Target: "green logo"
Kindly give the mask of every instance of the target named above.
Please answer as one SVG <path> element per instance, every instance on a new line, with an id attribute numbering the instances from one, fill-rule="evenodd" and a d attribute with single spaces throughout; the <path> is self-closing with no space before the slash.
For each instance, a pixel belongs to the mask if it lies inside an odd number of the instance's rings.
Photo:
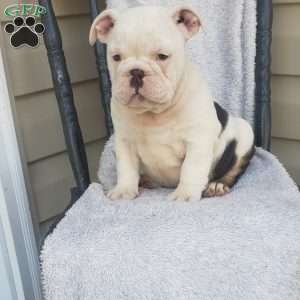
<path id="1" fill-rule="evenodd" d="M 22 3 L 24 4 L 15 4 L 7 6 L 4 11 L 5 16 L 10 17 L 23 16 L 32 15 L 36 17 L 40 17 L 41 15 L 46 13 L 46 8 L 42 6 L 35 4 L 28 4 Z"/>

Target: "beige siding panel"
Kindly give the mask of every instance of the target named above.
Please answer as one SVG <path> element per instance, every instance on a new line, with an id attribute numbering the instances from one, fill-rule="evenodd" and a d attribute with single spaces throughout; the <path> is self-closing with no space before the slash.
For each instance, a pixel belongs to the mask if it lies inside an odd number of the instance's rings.
<path id="1" fill-rule="evenodd" d="M 57 16 L 65 16 L 74 15 L 85 14 L 89 13 L 89 5 L 88 1 L 78 0 L 54 0 L 52 1 L 54 10 Z M 0 20 L 7 21 L 5 20 L 11 19 L 7 17 L 2 13 L 7 6 L 19 2 L 16 0 L 0 0 L 0 9 L 1 13 L 0 16 Z M 34 2 L 32 1 L 27 1 L 28 4 Z"/>
<path id="2" fill-rule="evenodd" d="M 39 212 L 40 222 L 44 221 L 56 215 L 65 209 L 70 200 L 70 189 L 74 184 L 70 165 L 66 153 L 61 154 L 29 165 L 29 171 L 33 189 Z M 104 140 L 102 140 L 86 145 L 87 150 L 90 172 L 93 181 L 96 181 L 96 173 L 98 166 L 98 161 L 104 144 Z"/>
<path id="3" fill-rule="evenodd" d="M 300 75 L 300 61 L 299 57 L 300 49 L 300 4 L 293 4 L 291 5 L 284 5 L 274 6 L 273 40 L 272 47 L 272 73 L 277 74 Z"/>
<path id="4" fill-rule="evenodd" d="M 89 12 L 89 1 L 75 0 L 69 1 L 71 0 L 53 0 L 53 8 L 55 12 L 56 16 L 66 16 L 71 15 L 88 14 Z"/>
<path id="5" fill-rule="evenodd" d="M 299 141 L 295 141 L 282 139 L 273 138 L 272 141 L 272 151 L 279 159 L 281 161 L 297 184 L 300 185 L 300 158 L 299 160 L 300 154 L 300 143 Z"/>
<path id="6" fill-rule="evenodd" d="M 53 90 L 49 90 L 44 92 L 18 97 L 16 103 L 18 116 L 24 140 L 25 148 L 27 159 L 30 162 L 46 157 L 65 150 L 65 143 L 64 141 L 62 127 L 55 95 Z M 101 106 L 99 87 L 98 80 L 92 81 L 74 85 L 73 88 L 75 102 L 78 112 L 80 125 L 82 129 L 85 142 L 93 141 L 105 136 L 106 132 L 104 122 L 104 115 Z"/>
<path id="7" fill-rule="evenodd" d="M 273 4 L 289 4 L 300 3 L 300 0 L 273 0 L 273 2 L 272 0 Z"/>
<path id="8" fill-rule="evenodd" d="M 291 139 L 300 139 L 300 116 L 299 118 L 300 110 L 300 77 L 288 76 L 272 76 L 272 112 L 273 122 L 272 135 L 276 137 L 286 138 Z"/>
<path id="9" fill-rule="evenodd" d="M 19 49 L 14 49 L 10 47 L 7 34 L 6 36 L 6 46 L 10 48 L 7 52 L 8 62 L 14 95 L 18 96 L 51 88 L 53 87 L 46 51 L 42 44 L 38 48 L 32 49 L 27 47 L 23 47 Z M 80 16 L 61 19 L 59 23 L 61 29 L 63 40 L 63 46 L 66 58 L 68 68 L 72 82 L 79 82 L 92 79 L 97 78 L 97 74 L 93 49 L 88 45 L 88 35 L 90 24 L 90 20 L 88 16 Z"/>

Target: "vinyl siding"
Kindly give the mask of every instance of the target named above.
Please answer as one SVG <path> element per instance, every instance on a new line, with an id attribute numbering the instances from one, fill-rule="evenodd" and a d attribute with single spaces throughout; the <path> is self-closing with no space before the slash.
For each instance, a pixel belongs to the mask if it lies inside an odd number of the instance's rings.
<path id="1" fill-rule="evenodd" d="M 46 51 L 42 39 L 39 48 L 32 49 L 25 47 L 14 49 L 9 45 L 9 37 L 2 31 L 4 38 L 4 45 L 12 94 L 17 113 L 17 121 L 19 125 L 21 138 L 24 146 L 31 188 L 38 212 L 40 223 L 56 215 L 64 209 L 70 200 L 70 189 L 74 184 L 71 169 L 66 152 L 66 148 L 63 136 L 63 132 L 50 73 Z M 105 140 L 106 132 L 104 124 L 104 115 L 101 107 L 99 85 L 93 49 L 88 45 L 88 36 L 90 21 L 88 1 L 75 0 L 71 2 L 66 0 L 55 0 L 53 3 L 62 36 L 64 50 L 73 88 L 74 98 L 77 109 L 89 160 L 91 178 L 96 181 L 96 173 L 99 157 Z M 0 0 L 0 12 L 9 4 L 17 3 L 16 1 Z M 1 30 L 8 19 L 1 14 Z"/>
<path id="2" fill-rule="evenodd" d="M 300 184 L 300 120 L 299 116 L 300 112 L 300 61 L 299 57 L 300 49 L 300 0 L 273 0 L 274 9 L 273 32 L 272 57 L 272 116 L 273 120 L 272 133 L 272 152 L 277 155 L 297 183 Z"/>

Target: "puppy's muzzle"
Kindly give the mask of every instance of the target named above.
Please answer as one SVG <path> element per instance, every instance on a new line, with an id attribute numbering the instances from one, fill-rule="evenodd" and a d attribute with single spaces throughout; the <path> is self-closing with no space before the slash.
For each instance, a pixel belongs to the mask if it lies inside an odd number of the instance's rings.
<path id="1" fill-rule="evenodd" d="M 138 94 L 139 89 L 143 87 L 144 81 L 143 83 L 143 79 L 145 75 L 144 71 L 140 69 L 132 69 L 130 72 L 131 77 L 130 82 L 130 86 L 135 89 L 135 93 Z"/>

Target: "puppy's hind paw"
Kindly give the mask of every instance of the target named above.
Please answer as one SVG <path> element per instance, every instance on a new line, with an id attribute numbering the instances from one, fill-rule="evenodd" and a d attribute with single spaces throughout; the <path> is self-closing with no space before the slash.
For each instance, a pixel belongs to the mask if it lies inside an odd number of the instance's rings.
<path id="1" fill-rule="evenodd" d="M 210 182 L 207 187 L 205 191 L 203 192 L 203 196 L 206 197 L 211 197 L 222 196 L 226 194 L 230 191 L 230 188 L 228 186 L 221 182 Z"/>
<path id="2" fill-rule="evenodd" d="M 138 187 L 135 188 L 131 187 L 125 187 L 117 186 L 111 190 L 107 193 L 107 197 L 111 199 L 112 200 L 124 199 L 125 200 L 131 200 L 137 197 L 138 193 Z"/>

